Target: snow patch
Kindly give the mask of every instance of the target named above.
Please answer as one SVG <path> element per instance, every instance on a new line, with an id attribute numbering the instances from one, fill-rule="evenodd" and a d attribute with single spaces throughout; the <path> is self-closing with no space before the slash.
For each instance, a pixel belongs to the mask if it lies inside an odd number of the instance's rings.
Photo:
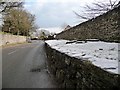
<path id="1" fill-rule="evenodd" d="M 49 40 L 45 42 L 50 46 L 55 49 L 72 57 L 75 57 L 81 60 L 88 60 L 90 61 L 95 65 L 105 70 L 113 73 L 120 74 L 119 70 L 118 69 L 118 63 L 119 65 L 118 60 L 119 62 L 118 57 L 118 53 L 120 53 L 120 50 L 118 48 L 118 43 L 111 43 L 99 41 L 93 41 L 95 42 L 89 41 L 88 41 L 84 43 L 83 42 L 85 41 L 82 41 L 82 44 L 80 41 L 78 41 L 79 42 L 81 43 L 77 43 L 78 42 L 77 41 L 59 40 Z"/>

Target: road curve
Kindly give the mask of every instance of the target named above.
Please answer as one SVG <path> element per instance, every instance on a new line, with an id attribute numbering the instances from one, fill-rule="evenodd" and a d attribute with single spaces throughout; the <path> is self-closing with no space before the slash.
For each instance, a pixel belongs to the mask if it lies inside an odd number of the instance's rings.
<path id="1" fill-rule="evenodd" d="M 44 42 L 42 41 L 35 41 L 30 44 L 18 45 L 18 46 L 3 48 L 2 51 L 2 88 L 56 88 L 56 84 L 52 78 L 50 76 L 46 67 L 46 57 L 44 49 Z"/>

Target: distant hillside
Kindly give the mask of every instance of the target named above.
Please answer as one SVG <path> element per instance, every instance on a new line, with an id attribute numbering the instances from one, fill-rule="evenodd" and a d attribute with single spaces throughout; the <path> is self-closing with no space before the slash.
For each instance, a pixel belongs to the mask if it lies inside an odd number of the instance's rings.
<path id="1" fill-rule="evenodd" d="M 56 36 L 57 39 L 61 39 L 74 40 L 74 39 L 77 40 L 93 39 L 98 39 L 108 41 L 116 41 L 116 40 L 120 42 L 120 6 L 119 6 L 114 9 L 106 13 L 95 18 L 88 21 L 82 23 L 69 29 L 58 34 Z"/>

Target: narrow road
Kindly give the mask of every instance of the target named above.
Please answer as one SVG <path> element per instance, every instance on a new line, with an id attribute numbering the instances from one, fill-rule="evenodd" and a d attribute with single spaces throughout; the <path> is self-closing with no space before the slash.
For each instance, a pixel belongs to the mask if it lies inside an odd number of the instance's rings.
<path id="1" fill-rule="evenodd" d="M 2 51 L 2 71 L 2 88 L 56 88 L 56 84 L 53 79 L 48 72 L 46 62 L 46 55 L 44 49 L 44 42 L 42 41 L 35 41 L 30 44 L 19 45 L 17 46 L 4 48 Z"/>

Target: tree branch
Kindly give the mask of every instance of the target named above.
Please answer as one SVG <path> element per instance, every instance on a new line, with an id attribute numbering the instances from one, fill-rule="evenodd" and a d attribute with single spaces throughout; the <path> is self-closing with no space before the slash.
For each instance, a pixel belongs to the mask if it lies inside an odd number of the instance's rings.
<path id="1" fill-rule="evenodd" d="M 81 18 L 82 19 L 91 19 L 96 17 L 96 15 L 100 15 L 116 7 L 117 3 L 118 0 L 112 1 L 113 0 L 108 0 L 108 2 L 104 3 L 106 2 L 96 2 L 92 3 L 93 5 L 92 6 L 88 5 L 87 5 L 83 8 L 85 8 L 85 11 L 81 14 L 83 15 L 78 14 L 77 12 L 73 11 L 77 17 Z M 84 14 L 84 12 L 85 12 L 85 13 Z M 87 12 L 87 13 L 86 14 L 86 12 Z"/>

